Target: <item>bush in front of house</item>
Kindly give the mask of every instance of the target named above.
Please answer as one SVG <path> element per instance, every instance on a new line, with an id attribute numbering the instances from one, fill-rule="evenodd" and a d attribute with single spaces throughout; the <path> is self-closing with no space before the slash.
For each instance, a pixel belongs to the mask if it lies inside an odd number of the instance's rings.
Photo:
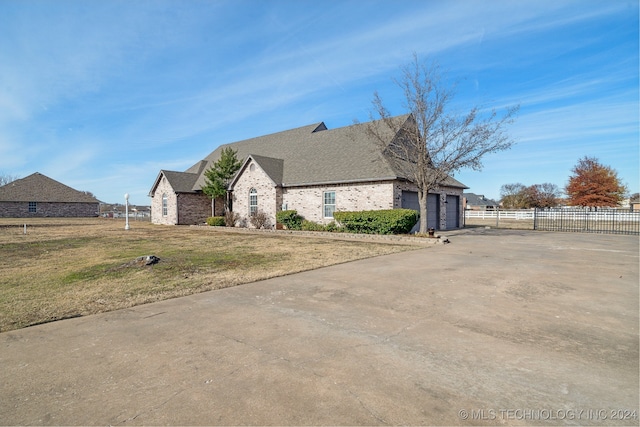
<path id="1" fill-rule="evenodd" d="M 296 210 L 284 210 L 276 213 L 276 219 L 277 223 L 282 224 L 289 230 L 302 230 L 303 217 L 299 215 Z"/>
<path id="2" fill-rule="evenodd" d="M 250 221 L 251 225 L 258 229 L 265 229 L 270 228 L 270 224 L 268 215 L 262 211 L 258 210 L 250 216 Z"/>
<path id="3" fill-rule="evenodd" d="M 206 221 L 206 223 L 210 226 L 220 226 L 224 227 L 226 224 L 225 217 L 219 216 L 215 216 L 217 217 L 208 217 Z"/>
<path id="4" fill-rule="evenodd" d="M 408 234 L 418 219 L 418 212 L 410 209 L 393 209 L 389 210 L 359 211 L 358 212 L 342 211 L 334 211 L 334 218 L 347 232 L 369 234 Z"/>
<path id="5" fill-rule="evenodd" d="M 225 225 L 228 227 L 235 227 L 237 222 L 238 222 L 239 216 L 237 213 L 231 211 L 227 211 L 224 217 L 225 221 Z"/>
<path id="6" fill-rule="evenodd" d="M 306 231 L 325 231 L 325 226 L 321 224 L 311 221 L 307 220 L 303 220 L 301 224 L 301 230 Z"/>

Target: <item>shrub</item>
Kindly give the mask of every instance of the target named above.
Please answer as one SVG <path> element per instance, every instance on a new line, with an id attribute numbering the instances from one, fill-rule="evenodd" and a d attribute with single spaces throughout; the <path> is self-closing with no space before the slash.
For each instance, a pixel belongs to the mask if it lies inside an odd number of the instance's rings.
<path id="1" fill-rule="evenodd" d="M 250 222 L 256 229 L 269 228 L 270 224 L 269 222 L 269 218 L 266 213 L 260 210 L 257 210 L 250 218 Z"/>
<path id="2" fill-rule="evenodd" d="M 346 231 L 354 233 L 375 234 L 404 234 L 408 233 L 418 220 L 418 212 L 410 209 L 393 209 L 389 210 L 363 211 L 357 212 L 338 211 L 334 212 L 334 219 L 339 222 Z"/>
<path id="3" fill-rule="evenodd" d="M 206 223 L 210 226 L 225 226 L 226 224 L 225 217 L 222 217 L 218 216 L 216 217 L 208 217 L 206 221 Z"/>
<path id="4" fill-rule="evenodd" d="M 305 231 L 325 231 L 325 227 L 321 224 L 316 223 L 316 222 L 305 220 L 303 220 L 301 224 L 301 229 Z"/>
<path id="5" fill-rule="evenodd" d="M 299 215 L 296 210 L 284 210 L 276 213 L 276 221 L 279 223 L 284 225 L 287 229 L 292 230 L 301 230 L 302 227 L 303 217 Z"/>
<path id="6" fill-rule="evenodd" d="M 338 227 L 338 226 L 335 221 L 333 221 L 328 224 L 324 226 L 325 231 L 330 232 L 338 232 L 342 230 Z"/>
<path id="7" fill-rule="evenodd" d="M 229 211 L 227 212 L 226 212 L 224 217 L 225 221 L 225 225 L 228 227 L 235 227 L 238 220 L 238 216 L 235 212 Z"/>

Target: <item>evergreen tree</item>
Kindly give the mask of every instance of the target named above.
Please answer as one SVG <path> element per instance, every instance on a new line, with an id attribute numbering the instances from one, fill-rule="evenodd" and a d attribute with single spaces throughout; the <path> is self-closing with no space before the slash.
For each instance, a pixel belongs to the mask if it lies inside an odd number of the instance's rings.
<path id="1" fill-rule="evenodd" d="M 237 151 L 227 147 L 222 150 L 219 160 L 212 165 L 209 169 L 205 171 L 205 184 L 202 188 L 203 192 L 208 195 L 211 199 L 222 198 L 224 202 L 224 208 L 225 212 L 229 212 L 228 188 L 231 181 L 241 166 L 243 162 L 237 158 Z"/>

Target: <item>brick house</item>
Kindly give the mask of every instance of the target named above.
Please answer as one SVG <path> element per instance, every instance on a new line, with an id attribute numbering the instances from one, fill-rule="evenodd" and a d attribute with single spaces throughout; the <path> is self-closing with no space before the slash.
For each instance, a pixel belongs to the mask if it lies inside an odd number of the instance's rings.
<path id="1" fill-rule="evenodd" d="M 494 210 L 499 207 L 499 203 L 494 200 L 487 198 L 483 195 L 477 195 L 473 193 L 463 193 L 463 203 L 466 210 L 477 210 L 479 211 Z"/>
<path id="2" fill-rule="evenodd" d="M 389 147 L 401 139 L 388 131 L 383 145 L 367 132 L 367 123 L 330 130 L 321 122 L 315 124 L 220 146 L 202 160 L 183 172 L 161 170 L 150 191 L 152 222 L 158 224 L 192 224 L 205 222 L 206 217 L 223 215 L 223 200 L 210 201 L 201 189 L 205 182 L 204 171 L 220 158 L 221 151 L 227 147 L 233 148 L 244 163 L 230 185 L 231 209 L 238 214 L 244 224 L 249 225 L 249 217 L 253 212 L 262 211 L 269 217 L 271 226 L 275 225 L 276 211 L 293 208 L 307 220 L 325 224 L 331 222 L 335 210 L 350 211 L 404 208 L 418 209 L 418 192 L 402 165 L 388 154 Z M 462 212 L 462 191 L 468 187 L 449 177 L 445 184 L 428 197 L 428 225 L 437 229 L 460 228 Z M 406 125 L 412 123 L 409 115 L 394 117 Z"/>
<path id="3" fill-rule="evenodd" d="M 13 217 L 17 218 L 32 217 L 93 217 L 99 215 L 99 201 L 93 196 L 87 193 L 76 190 L 37 172 L 22 179 L 18 179 L 0 187 L 0 217 Z"/>

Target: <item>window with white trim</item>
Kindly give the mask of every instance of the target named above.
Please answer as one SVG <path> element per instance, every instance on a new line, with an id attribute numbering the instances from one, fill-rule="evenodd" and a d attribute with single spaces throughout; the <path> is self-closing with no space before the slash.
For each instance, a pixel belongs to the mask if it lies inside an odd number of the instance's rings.
<path id="1" fill-rule="evenodd" d="M 167 216 L 168 212 L 168 197 L 166 193 L 163 193 L 162 198 L 162 214 L 163 216 Z"/>
<path id="2" fill-rule="evenodd" d="M 258 208 L 258 194 L 256 189 L 252 187 L 249 193 L 249 215 L 252 216 L 257 212 Z"/>
<path id="3" fill-rule="evenodd" d="M 29 202 L 28 208 L 28 212 L 31 213 L 36 213 L 37 211 L 37 202 Z"/>
<path id="4" fill-rule="evenodd" d="M 335 191 L 328 191 L 323 193 L 323 214 L 324 218 L 333 218 L 333 214 L 335 211 L 336 204 L 335 200 Z"/>

